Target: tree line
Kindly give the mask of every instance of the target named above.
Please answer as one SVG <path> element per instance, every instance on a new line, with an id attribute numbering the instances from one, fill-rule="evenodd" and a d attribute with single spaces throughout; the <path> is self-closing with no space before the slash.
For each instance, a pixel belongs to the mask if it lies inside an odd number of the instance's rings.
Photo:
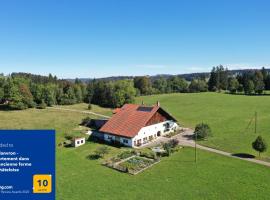
<path id="1" fill-rule="evenodd" d="M 166 78 L 160 77 L 152 79 L 148 76 L 143 76 L 125 79 L 126 80 L 92 80 L 87 83 L 81 81 L 77 78 L 74 82 L 58 79 L 57 77 L 50 74 L 46 76 L 35 75 L 27 73 L 13 73 L 7 77 L 0 73 L 0 104 L 4 104 L 10 109 L 23 109 L 36 107 L 43 108 L 54 105 L 66 105 L 84 102 L 89 104 L 91 108 L 91 103 L 106 107 L 120 107 L 126 103 L 133 103 L 136 96 L 157 94 L 172 93 L 202 92 L 211 91 L 228 91 L 231 93 L 240 93 L 249 95 L 254 94 L 262 94 L 264 90 L 270 90 L 270 75 L 266 69 L 245 71 L 242 73 L 231 73 L 221 65 L 212 69 L 209 77 L 204 76 L 193 78 L 190 82 L 179 76 L 174 76 Z"/>
<path id="2" fill-rule="evenodd" d="M 208 90 L 211 91 L 222 91 L 220 90 L 228 91 L 231 93 L 242 93 L 247 95 L 256 94 L 261 94 L 266 90 L 270 90 L 270 74 L 264 67 L 260 70 L 251 70 L 245 71 L 242 73 L 234 74 L 230 74 L 228 70 L 221 65 L 216 67 L 212 69 L 208 83 Z"/>

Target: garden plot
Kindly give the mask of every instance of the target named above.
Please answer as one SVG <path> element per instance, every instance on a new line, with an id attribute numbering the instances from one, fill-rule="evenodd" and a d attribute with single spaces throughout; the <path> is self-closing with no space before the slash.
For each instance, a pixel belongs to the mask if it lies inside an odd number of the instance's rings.
<path id="1" fill-rule="evenodd" d="M 145 152 L 125 151 L 127 152 L 123 152 L 115 157 L 112 158 L 108 160 L 103 164 L 106 166 L 115 169 L 119 171 L 135 175 L 150 167 L 154 164 L 159 162 L 160 158 L 156 156 L 156 154 L 151 151 Z"/>

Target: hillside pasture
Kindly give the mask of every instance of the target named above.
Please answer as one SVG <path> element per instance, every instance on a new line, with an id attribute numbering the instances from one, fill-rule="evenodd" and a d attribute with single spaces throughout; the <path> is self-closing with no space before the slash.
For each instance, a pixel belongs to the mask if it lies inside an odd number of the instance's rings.
<path id="1" fill-rule="evenodd" d="M 213 136 L 207 140 L 200 142 L 204 145 L 234 153 L 248 153 L 256 155 L 258 154 L 252 149 L 251 144 L 259 134 L 270 144 L 270 96 L 254 96 L 234 95 L 219 93 L 204 93 L 182 94 L 178 93 L 176 94 L 169 94 L 146 96 L 141 96 L 136 99 L 137 104 L 143 101 L 145 104 L 152 105 L 159 101 L 160 101 L 162 107 L 177 118 L 177 119 L 182 126 L 194 128 L 196 124 L 203 122 L 208 124 L 212 127 Z M 255 111 L 258 115 L 257 120 L 257 132 L 255 135 Z M 270 150 L 263 155 L 270 156 Z"/>

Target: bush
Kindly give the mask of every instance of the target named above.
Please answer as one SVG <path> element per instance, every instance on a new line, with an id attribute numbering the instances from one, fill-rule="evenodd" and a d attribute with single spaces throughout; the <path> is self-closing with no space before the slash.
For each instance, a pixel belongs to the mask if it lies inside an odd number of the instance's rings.
<path id="1" fill-rule="evenodd" d="M 258 136 L 254 142 L 252 144 L 253 149 L 259 152 L 259 157 L 260 155 L 260 153 L 262 153 L 266 151 L 267 149 L 267 144 L 264 139 L 260 136 Z"/>
<path id="2" fill-rule="evenodd" d="M 172 146 L 171 148 L 170 144 L 166 143 L 163 145 L 163 147 L 166 152 L 167 156 L 170 156 L 172 152 Z"/>
<path id="3" fill-rule="evenodd" d="M 87 117 L 82 119 L 82 121 L 80 125 L 86 126 L 90 125 L 91 121 L 91 119 L 88 115 Z"/>
<path id="4" fill-rule="evenodd" d="M 32 102 L 29 102 L 28 107 L 31 108 L 35 108 L 37 106 L 35 102 L 34 101 L 30 101 Z"/>
<path id="5" fill-rule="evenodd" d="M 121 159 L 125 159 L 134 155 L 135 155 L 135 152 L 133 151 L 125 151 L 123 152 L 117 156 L 117 157 Z"/>
<path id="6" fill-rule="evenodd" d="M 109 148 L 105 146 L 102 146 L 100 147 L 95 150 L 95 154 L 94 155 L 100 158 L 103 158 L 105 154 L 108 154 L 109 152 Z"/>
<path id="7" fill-rule="evenodd" d="M 155 159 L 156 155 L 156 153 L 152 151 L 150 152 L 141 152 L 140 155 L 142 157 L 150 158 L 151 159 Z"/>
<path id="8" fill-rule="evenodd" d="M 175 148 L 179 143 L 180 142 L 176 139 L 173 139 L 169 140 L 169 145 L 173 148 Z"/>
<path id="9" fill-rule="evenodd" d="M 194 137 L 198 139 L 199 140 L 205 139 L 210 136 L 211 136 L 211 130 L 208 124 L 202 123 L 197 125 L 196 124 L 194 135 Z"/>
<path id="10" fill-rule="evenodd" d="M 47 105 L 46 104 L 43 99 L 42 102 L 39 104 L 38 104 L 36 108 L 39 109 L 45 109 Z"/>
<path id="11" fill-rule="evenodd" d="M 91 110 L 92 109 L 92 105 L 90 103 L 88 106 L 88 110 Z"/>
<path id="12" fill-rule="evenodd" d="M 9 105 L 10 108 L 16 110 L 23 110 L 28 108 L 29 107 L 22 102 L 11 102 Z"/>

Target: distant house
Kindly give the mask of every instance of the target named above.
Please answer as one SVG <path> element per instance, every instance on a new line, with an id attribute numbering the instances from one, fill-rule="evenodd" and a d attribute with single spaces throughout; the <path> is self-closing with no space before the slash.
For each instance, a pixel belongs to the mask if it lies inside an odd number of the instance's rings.
<path id="1" fill-rule="evenodd" d="M 163 109 L 160 106 L 159 101 L 155 106 L 150 106 L 131 104 L 126 104 L 121 108 L 115 110 L 113 116 L 103 125 L 99 131 L 105 141 L 115 143 L 121 144 L 127 146 L 133 147 L 140 146 L 149 142 L 155 139 L 160 136 L 167 134 L 172 131 L 178 129 L 177 120 Z"/>

